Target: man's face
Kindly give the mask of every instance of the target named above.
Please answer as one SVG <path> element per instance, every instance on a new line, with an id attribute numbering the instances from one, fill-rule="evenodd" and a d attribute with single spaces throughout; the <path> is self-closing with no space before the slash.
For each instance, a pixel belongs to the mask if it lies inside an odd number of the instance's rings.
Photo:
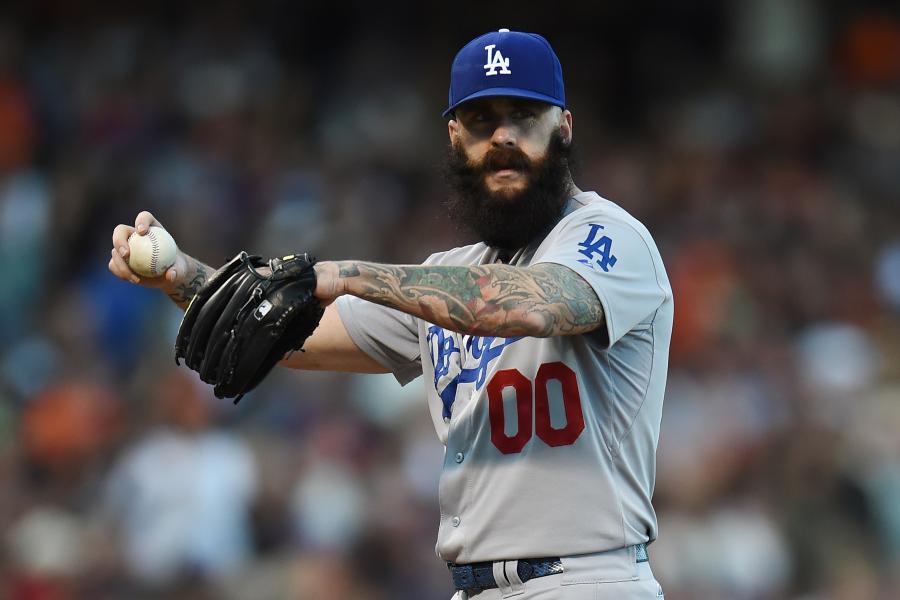
<path id="1" fill-rule="evenodd" d="M 448 125 L 451 145 L 446 172 L 454 193 L 448 202 L 451 217 L 466 228 L 473 230 L 489 245 L 510 249 L 521 247 L 558 219 L 566 199 L 569 185 L 568 154 L 572 130 L 572 113 L 541 102 L 515 98 L 499 97 L 473 100 L 458 107 Z"/>
<path id="2" fill-rule="evenodd" d="M 571 137 L 571 113 L 542 102 L 510 97 L 493 97 L 473 100 L 465 103 L 455 110 L 455 118 L 448 123 L 451 143 L 465 152 L 472 166 L 486 166 L 484 183 L 488 191 L 499 196 L 513 197 L 524 190 L 529 184 L 528 175 L 517 156 L 526 157 L 531 164 L 535 164 L 545 157 L 553 134 L 559 131 L 567 145 Z M 495 164 L 485 164 L 486 160 Z"/>

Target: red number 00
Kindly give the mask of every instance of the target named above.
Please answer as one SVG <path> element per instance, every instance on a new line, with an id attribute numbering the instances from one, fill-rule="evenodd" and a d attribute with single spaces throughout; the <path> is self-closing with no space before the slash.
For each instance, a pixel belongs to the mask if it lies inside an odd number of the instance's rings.
<path id="1" fill-rule="evenodd" d="M 573 444 L 584 429 L 585 424 L 575 372 L 561 362 L 543 363 L 536 374 L 533 395 L 531 382 L 517 368 L 498 371 L 487 385 L 492 443 L 504 454 L 519 453 L 532 436 L 532 415 L 534 411 L 536 435 L 548 445 L 553 447 Z M 562 396 L 567 425 L 559 429 L 552 427 L 548 394 L 548 384 L 550 380 L 558 380 L 562 387 Z M 502 392 L 507 387 L 513 387 L 516 395 L 517 431 L 514 436 L 508 436 L 505 431 L 505 418 Z"/>

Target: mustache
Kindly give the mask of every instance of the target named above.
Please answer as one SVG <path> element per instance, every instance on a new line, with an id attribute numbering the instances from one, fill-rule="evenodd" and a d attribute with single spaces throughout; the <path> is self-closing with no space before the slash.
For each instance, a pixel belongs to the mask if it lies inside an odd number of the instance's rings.
<path id="1" fill-rule="evenodd" d="M 476 162 L 469 161 L 468 167 L 474 173 L 479 175 L 493 171 L 499 171 L 503 169 L 512 169 L 518 171 L 533 172 L 537 166 L 522 151 L 517 148 L 508 148 L 502 147 L 491 148 L 480 161 Z"/>
<path id="2" fill-rule="evenodd" d="M 507 169 L 530 172 L 534 170 L 535 166 L 529 158 L 521 150 L 514 148 L 500 147 L 490 149 L 482 160 L 480 164 L 475 166 L 477 170 L 483 172 L 496 171 Z"/>

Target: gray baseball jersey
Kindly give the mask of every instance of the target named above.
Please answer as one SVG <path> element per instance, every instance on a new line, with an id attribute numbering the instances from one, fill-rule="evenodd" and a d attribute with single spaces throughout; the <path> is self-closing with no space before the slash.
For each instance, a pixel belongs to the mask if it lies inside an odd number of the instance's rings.
<path id="1" fill-rule="evenodd" d="M 569 199 L 564 215 L 546 237 L 519 251 L 509 263 L 520 266 L 554 262 L 574 270 L 592 286 L 604 307 L 605 324 L 592 333 L 572 336 L 497 338 L 458 334 L 398 311 L 352 297 L 340 297 L 337 307 L 349 335 L 362 350 L 393 372 L 402 385 L 424 373 L 429 407 L 438 436 L 447 449 L 439 488 L 441 518 L 436 551 L 442 559 L 459 563 L 592 553 L 650 541 L 656 538 L 657 524 L 651 500 L 673 315 L 672 293 L 660 255 L 647 228 L 620 207 L 590 191 Z M 461 266 L 498 262 L 497 250 L 480 243 L 432 255 L 424 264 Z"/>

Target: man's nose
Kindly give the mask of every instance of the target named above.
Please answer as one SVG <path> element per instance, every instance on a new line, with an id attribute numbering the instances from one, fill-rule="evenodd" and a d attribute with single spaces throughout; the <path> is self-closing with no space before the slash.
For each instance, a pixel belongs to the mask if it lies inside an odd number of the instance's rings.
<path id="1" fill-rule="evenodd" d="M 496 127 L 491 138 L 492 145 L 497 146 L 505 146 L 512 147 L 516 146 L 517 140 L 517 133 L 515 128 L 508 123 L 502 123 Z"/>

